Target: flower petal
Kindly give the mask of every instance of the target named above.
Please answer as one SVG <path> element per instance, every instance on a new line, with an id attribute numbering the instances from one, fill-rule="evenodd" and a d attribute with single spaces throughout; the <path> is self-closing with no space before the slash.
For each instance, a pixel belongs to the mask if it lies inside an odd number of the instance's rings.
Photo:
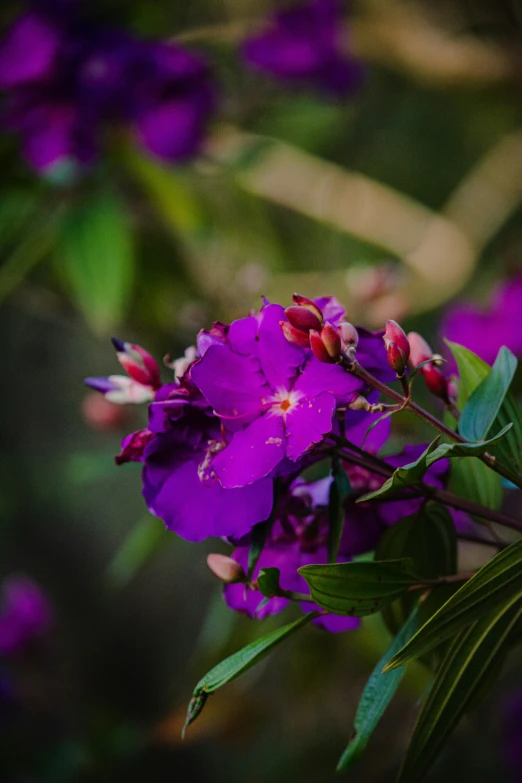
<path id="1" fill-rule="evenodd" d="M 282 416 L 268 414 L 257 419 L 245 429 L 234 434 L 229 445 L 215 457 L 211 466 L 225 488 L 243 487 L 268 475 L 285 456 L 286 440 Z"/>
<path id="2" fill-rule="evenodd" d="M 324 392 L 312 399 L 306 399 L 289 410 L 287 414 L 285 428 L 288 440 L 287 456 L 295 461 L 314 445 L 321 442 L 324 436 L 332 430 L 332 420 L 335 409 L 335 399 L 330 393 Z"/>
<path id="3" fill-rule="evenodd" d="M 328 392 L 333 395 L 337 402 L 350 400 L 352 396 L 363 388 L 363 383 L 358 379 L 344 370 L 339 365 L 322 363 L 312 356 L 307 361 L 302 373 L 294 384 L 294 390 L 302 392 L 308 397 L 313 397 L 322 392 Z"/>

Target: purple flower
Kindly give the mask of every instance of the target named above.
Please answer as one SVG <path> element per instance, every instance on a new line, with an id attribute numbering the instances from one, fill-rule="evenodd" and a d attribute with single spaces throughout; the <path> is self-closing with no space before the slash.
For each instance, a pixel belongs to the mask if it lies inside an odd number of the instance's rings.
<path id="1" fill-rule="evenodd" d="M 0 46 L 0 88 L 7 93 L 4 111 L 4 126 L 21 134 L 26 158 L 34 169 L 43 171 L 67 162 L 83 165 L 91 163 L 98 153 L 106 126 L 115 125 L 132 127 L 140 144 L 156 156 L 171 161 L 183 160 L 196 154 L 200 148 L 216 99 L 207 64 L 201 58 L 186 51 L 179 45 L 139 41 L 123 31 L 97 26 L 82 18 L 79 8 L 65 8 L 59 0 L 46 3 L 33 2 L 34 10 L 17 19 Z"/>
<path id="2" fill-rule="evenodd" d="M 12 655 L 24 648 L 30 641 L 46 632 L 52 623 L 52 612 L 49 602 L 36 583 L 24 577 L 12 576 L 4 581 L 2 588 L 2 603 L 0 609 L 0 655 Z"/>
<path id="3" fill-rule="evenodd" d="M 168 420 L 168 429 L 149 440 L 143 451 L 143 495 L 151 512 L 165 521 L 167 527 L 190 541 L 199 541 L 211 536 L 225 536 L 238 539 L 250 532 L 253 526 L 269 517 L 273 501 L 273 483 L 270 478 L 264 478 L 248 486 L 236 489 L 224 489 L 212 471 L 211 462 L 213 454 L 222 447 L 222 438 L 218 420 L 214 417 L 208 416 L 195 406 L 190 406 L 178 420 Z"/>
<path id="4" fill-rule="evenodd" d="M 306 350 L 289 343 L 281 331 L 280 322 L 285 320 L 284 310 L 280 305 L 266 304 L 258 314 L 233 322 L 228 332 L 228 343 L 210 346 L 203 357 L 191 370 L 191 377 L 223 424 L 231 432 L 227 445 L 212 459 L 212 467 L 224 487 L 229 488 L 246 486 L 272 473 L 285 457 L 295 463 L 332 430 L 334 414 L 337 404 L 348 403 L 363 390 L 363 384 L 339 366 L 321 363 Z M 380 349 L 386 362 L 384 350 L 374 338 L 376 354 Z"/>
<path id="5" fill-rule="evenodd" d="M 500 348 L 505 344 L 517 357 L 522 357 L 522 322 L 520 318 L 520 307 L 522 300 L 522 274 L 509 280 L 501 282 L 493 293 L 489 306 L 480 307 L 472 303 L 457 304 L 448 310 L 441 324 L 441 333 L 443 337 L 463 345 L 478 355 L 489 364 L 493 363 Z"/>
<path id="6" fill-rule="evenodd" d="M 346 54 L 342 46 L 342 34 L 338 0 L 313 0 L 276 13 L 266 30 L 246 41 L 241 52 L 246 61 L 255 67 L 289 83 L 310 85 L 329 94 L 341 96 L 351 93 L 360 84 L 362 75 L 361 64 Z"/>

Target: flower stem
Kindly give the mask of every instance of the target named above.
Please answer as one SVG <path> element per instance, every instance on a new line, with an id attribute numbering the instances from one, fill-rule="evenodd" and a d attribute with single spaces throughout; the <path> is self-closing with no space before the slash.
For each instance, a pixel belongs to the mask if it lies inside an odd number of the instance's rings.
<path id="1" fill-rule="evenodd" d="M 343 353 L 340 363 L 346 370 L 399 404 L 406 410 L 410 411 L 443 434 L 452 441 L 460 443 L 466 443 L 465 439 L 419 405 L 380 381 L 355 361 L 351 360 L 347 355 Z M 478 458 L 489 467 L 513 483 L 518 487 L 522 489 L 522 477 L 497 462 L 495 457 L 485 454 Z"/>

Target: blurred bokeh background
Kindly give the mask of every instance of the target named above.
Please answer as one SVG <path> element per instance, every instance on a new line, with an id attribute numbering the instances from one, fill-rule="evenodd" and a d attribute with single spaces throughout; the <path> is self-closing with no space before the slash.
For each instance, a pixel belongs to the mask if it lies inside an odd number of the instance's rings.
<path id="1" fill-rule="evenodd" d="M 0 778 L 4 781 L 150 781 L 187 778 L 217 783 L 333 780 L 335 763 L 348 740 L 360 690 L 389 637 L 377 619 L 369 619 L 360 632 L 335 636 L 308 629 L 243 678 L 212 697 L 200 721 L 180 740 L 186 706 L 195 682 L 218 660 L 281 622 L 277 617 L 259 624 L 228 612 L 204 560 L 216 543 L 190 544 L 165 531 L 160 521 L 148 515 L 140 494 L 139 466 L 113 464 L 122 436 L 145 425 L 146 407 L 109 409 L 83 387 L 83 376 L 118 372 L 110 335 L 142 344 L 156 356 L 181 356 L 200 328 L 241 316 L 264 296 L 286 304 L 295 290 L 309 296 L 334 294 L 345 303 L 351 321 L 375 329 L 392 317 L 441 348 L 439 327 L 445 312 L 459 298 L 487 305 L 495 285 L 522 270 L 522 4 L 514 0 L 354 0 L 340 9 L 342 47 L 363 63 L 363 81 L 348 97 L 337 98 L 260 73 L 241 60 L 239 45 L 284 4 L 265 0 L 117 1 L 85 4 L 96 23 L 123 28 L 139 39 L 172 40 L 207 58 L 217 85 L 217 102 L 203 145 L 190 160 L 168 162 L 143 149 L 126 127 L 106 125 L 98 158 L 85 168 L 63 165 L 37 170 L 23 157 L 19 135 L 5 121 L 0 128 L 0 312 L 2 376 L 0 578 L 22 573 L 39 584 L 53 607 L 53 627 L 21 653 L 0 660 L 6 695 L 0 706 Z M 428 780 L 508 780 L 503 753 L 507 704 L 522 680 L 515 661 L 509 662 L 500 688 L 462 725 Z M 420 667 L 411 671 L 364 757 L 346 776 L 355 781 L 390 782 L 399 764 L 427 677 Z M 0 13 L 3 37 L 28 4 L 3 1 Z M 408 419 L 401 419 L 393 437 L 399 442 L 424 437 Z"/>

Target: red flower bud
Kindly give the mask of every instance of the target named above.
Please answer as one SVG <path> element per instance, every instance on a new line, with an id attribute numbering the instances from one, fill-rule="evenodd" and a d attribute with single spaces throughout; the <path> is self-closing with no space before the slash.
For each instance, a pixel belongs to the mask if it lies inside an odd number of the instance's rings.
<path id="1" fill-rule="evenodd" d="M 398 323 L 393 320 L 388 320 L 386 324 L 386 329 L 383 338 L 387 349 L 390 342 L 391 343 L 395 343 L 400 350 L 406 357 L 406 363 L 410 354 L 410 344 L 404 331 Z"/>
<path id="2" fill-rule="evenodd" d="M 322 326 L 322 319 L 319 318 L 315 312 L 308 308 L 303 306 L 291 306 L 285 309 L 285 313 L 291 325 L 300 330 L 308 332 L 311 329 L 320 330 Z"/>
<path id="3" fill-rule="evenodd" d="M 156 435 L 147 429 L 144 429 L 139 431 L 132 433 L 125 437 L 122 443 L 122 449 L 120 453 L 115 456 L 115 464 L 121 465 L 131 461 L 135 462 L 139 462 L 143 461 L 143 457 L 146 446 Z"/>
<path id="4" fill-rule="evenodd" d="M 151 355 L 139 345 L 121 341 L 115 338 L 111 339 L 116 350 L 118 359 L 130 377 L 139 383 L 157 389 L 161 386 L 161 382 L 158 364 Z"/>
<path id="5" fill-rule="evenodd" d="M 335 363 L 340 357 L 342 348 L 340 335 L 337 329 L 328 322 L 320 332 L 313 330 L 310 331 L 310 346 L 314 355 L 319 361 L 329 363 Z"/>
<path id="6" fill-rule="evenodd" d="M 323 318 L 322 311 L 314 301 L 306 297 L 301 296 L 295 293 L 292 298 L 295 304 L 299 306 L 303 307 L 309 310 L 315 314 L 319 320 L 322 326 Z"/>
<path id="7" fill-rule="evenodd" d="M 230 557 L 220 554 L 209 554 L 207 557 L 207 565 L 217 578 L 228 584 L 246 582 L 247 578 L 242 566 Z"/>
<path id="8" fill-rule="evenodd" d="M 282 330 L 283 334 L 287 341 L 297 346 L 305 348 L 309 347 L 310 342 L 309 337 L 309 333 L 301 330 L 295 327 L 287 321 L 280 321 L 279 323 Z"/>
<path id="9" fill-rule="evenodd" d="M 410 347 L 410 354 L 409 359 L 410 363 L 414 368 L 423 362 L 432 358 L 433 352 L 428 344 L 421 335 L 415 332 L 410 332 L 408 335 L 408 339 Z"/>
<path id="10" fill-rule="evenodd" d="M 450 383 L 438 367 L 437 367 L 432 364 L 427 364 L 420 370 L 423 374 L 427 388 L 436 396 L 442 399 L 446 403 L 450 403 Z"/>

